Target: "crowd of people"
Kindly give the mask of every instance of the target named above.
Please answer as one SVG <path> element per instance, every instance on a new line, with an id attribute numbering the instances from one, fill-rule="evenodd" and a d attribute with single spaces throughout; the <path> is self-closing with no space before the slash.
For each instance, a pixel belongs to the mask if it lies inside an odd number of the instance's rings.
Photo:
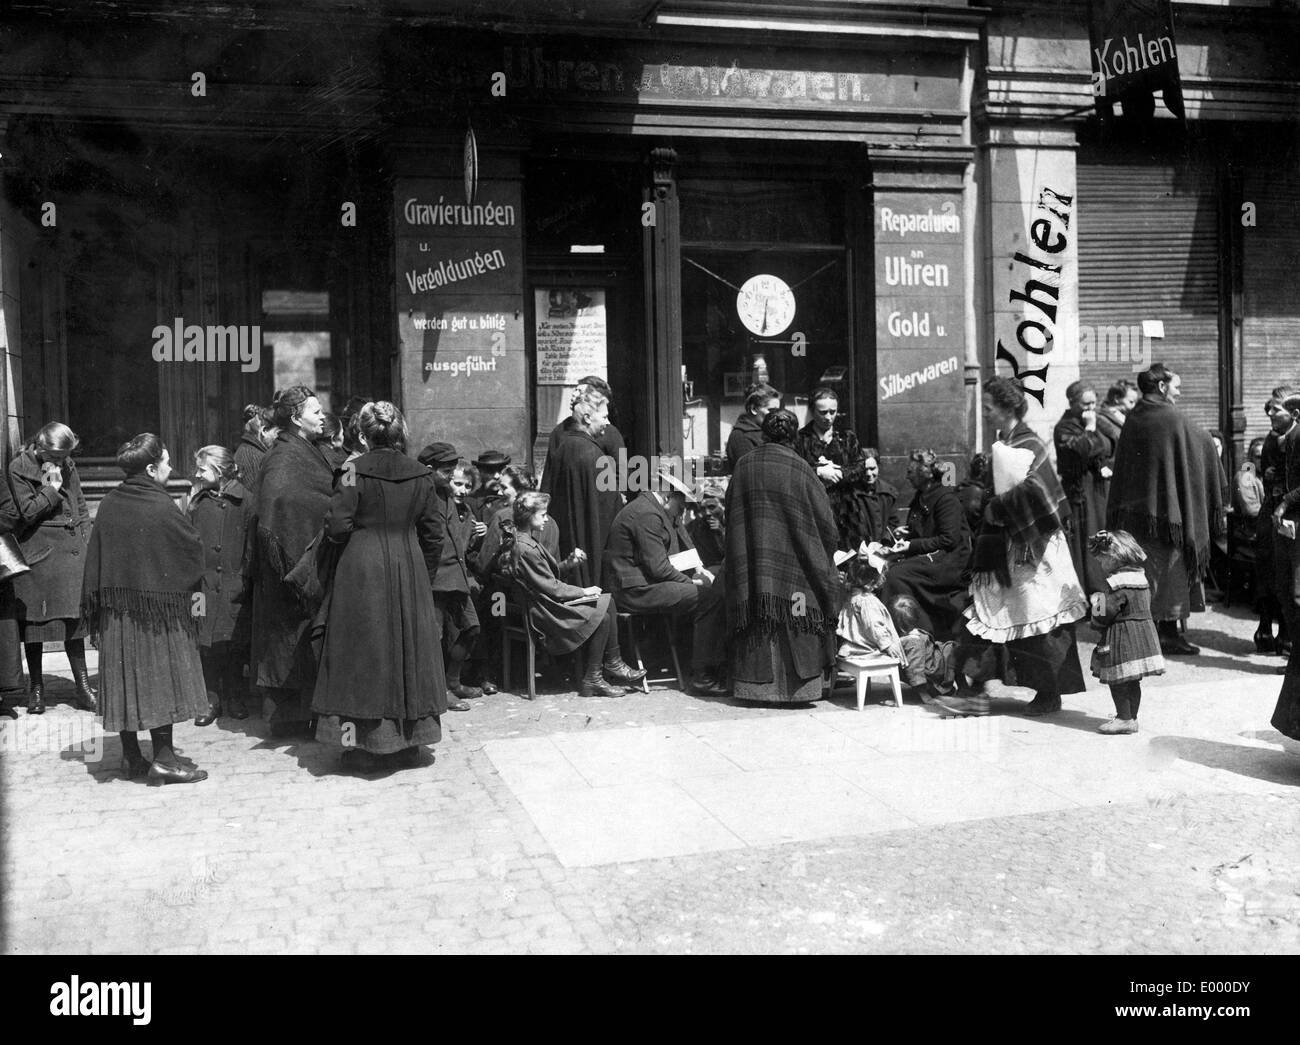
<path id="1" fill-rule="evenodd" d="M 195 454 L 190 493 L 178 509 L 167 489 L 173 462 L 157 434 L 140 433 L 117 451 L 125 480 L 106 496 L 92 525 L 72 454 L 79 440 L 66 424 L 47 423 L 14 458 L 0 487 L 0 530 L 14 535 L 28 568 L 0 587 L 0 691 L 21 691 L 20 644 L 27 660 L 27 713 L 44 712 L 43 644 L 62 641 L 73 670 L 75 703 L 122 737 L 122 774 L 158 784 L 200 782 L 207 773 L 175 753 L 173 724 L 247 718 L 251 696 L 268 708 L 272 736 L 308 735 L 337 746 L 348 770 L 418 765 L 441 736 L 441 718 L 496 692 L 505 614 L 518 613 L 543 650 L 570 667 L 581 697 L 618 698 L 646 677 L 621 656 L 619 616 L 667 618 L 674 633 L 691 635 L 690 688 L 700 696 L 786 704 L 819 700 L 829 673 L 891 657 L 923 700 L 956 714 L 987 714 L 986 684 L 997 677 L 1035 691 L 1025 715 L 1052 715 L 1085 686 L 1075 627 L 1089 618 L 1099 636 L 1090 671 L 1111 688 L 1116 714 L 1099 732 L 1135 734 L 1143 678 L 1165 671 L 1165 657 L 1196 654 L 1184 631 L 1189 614 L 1205 608 L 1204 577 L 1228 527 L 1229 489 L 1216 440 L 1177 408 L 1181 377 L 1160 363 L 1099 395 L 1088 383 L 1074 382 L 1050 449 L 1025 421 L 1029 400 L 1016 380 L 994 376 L 983 385 L 983 414 L 994 439 L 960 484 L 932 449 L 907 448 L 908 515 L 900 525 L 899 493 L 880 476 L 880 455 L 841 422 L 835 389 L 815 388 L 803 427 L 770 384 L 751 385 L 726 447 L 728 478 L 697 487 L 664 469 L 639 486 L 606 481 L 627 445 L 610 418 L 612 391 L 600 377 L 584 378 L 570 397 L 571 416 L 553 430 L 541 479 L 497 449 L 468 462 L 451 443 L 433 442 L 412 456 L 405 418 L 391 402 L 354 399 L 334 418 L 307 386 L 280 389 L 268 407 L 250 406 L 236 447 L 205 446 Z M 1267 403 L 1272 429 L 1235 477 L 1231 524 L 1255 546 L 1259 650 L 1291 656 L 1274 726 L 1300 739 L 1300 662 L 1293 652 L 1300 602 L 1300 392 L 1282 386 Z M 99 646 L 98 694 L 86 668 L 85 639 Z M 139 732 L 150 732 L 151 756 L 141 751 Z"/>

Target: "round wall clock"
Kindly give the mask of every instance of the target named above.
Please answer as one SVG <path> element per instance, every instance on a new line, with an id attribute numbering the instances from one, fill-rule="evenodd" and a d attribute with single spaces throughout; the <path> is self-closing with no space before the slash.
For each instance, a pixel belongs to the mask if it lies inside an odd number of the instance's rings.
<path id="1" fill-rule="evenodd" d="M 776 336 L 785 331 L 793 321 L 796 305 L 794 294 L 788 284 L 777 276 L 766 274 L 759 274 L 748 279 L 741 288 L 737 298 L 737 309 L 739 317 L 747 329 L 760 336 Z"/>

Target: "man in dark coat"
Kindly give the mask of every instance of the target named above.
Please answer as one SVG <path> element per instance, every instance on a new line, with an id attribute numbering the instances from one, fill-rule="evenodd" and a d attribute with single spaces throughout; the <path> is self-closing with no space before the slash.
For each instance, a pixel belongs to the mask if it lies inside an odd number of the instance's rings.
<path id="1" fill-rule="evenodd" d="M 726 474 L 731 474 L 740 458 L 746 453 L 762 444 L 761 423 L 768 413 L 781 407 L 781 393 L 768 383 L 754 383 L 746 389 L 744 407 L 729 435 L 726 448 Z"/>
<path id="2" fill-rule="evenodd" d="M 1152 612 L 1165 654 L 1190 655 L 1200 652 L 1180 634 L 1179 624 L 1192 613 L 1205 610 L 1203 577 L 1209 565 L 1211 541 L 1225 532 L 1226 479 L 1209 433 L 1180 414 L 1175 405 L 1181 394 L 1181 377 L 1159 362 L 1137 377 L 1142 398 L 1126 419 L 1115 455 L 1107 509 L 1107 527 L 1131 532 L 1148 556 L 1144 565 L 1152 590 Z"/>
<path id="3" fill-rule="evenodd" d="M 725 687 L 717 675 L 726 661 L 726 630 L 725 603 L 720 578 L 701 567 L 687 573 L 675 567 L 669 557 L 693 547 L 691 540 L 678 524 L 690 489 L 662 472 L 655 490 L 641 492 L 615 515 L 604 554 L 604 588 L 612 592 L 618 611 L 639 614 L 689 615 L 694 625 L 691 686 L 701 695 L 725 694 Z"/>
<path id="4" fill-rule="evenodd" d="M 1087 550 L 1088 537 L 1104 528 L 1106 504 L 1114 445 L 1100 432 L 1097 394 L 1092 387 L 1081 381 L 1075 381 L 1066 388 L 1068 408 L 1055 427 L 1054 434 L 1058 474 L 1071 508 L 1066 531 L 1076 572 L 1087 594 L 1106 590 L 1104 574 L 1096 560 Z"/>
<path id="5" fill-rule="evenodd" d="M 601 561 L 611 522 L 623 504 L 619 489 L 625 484 L 616 459 L 604 453 L 600 440 L 608 425 L 608 400 L 598 391 L 591 390 L 574 399 L 575 426 L 561 435 L 554 453 L 548 458 L 541 491 L 551 496 L 550 515 L 559 527 L 561 556 L 566 558 L 576 549 L 582 549 L 586 559 L 578 565 L 572 579 L 580 587 L 598 586 L 600 577 Z"/>

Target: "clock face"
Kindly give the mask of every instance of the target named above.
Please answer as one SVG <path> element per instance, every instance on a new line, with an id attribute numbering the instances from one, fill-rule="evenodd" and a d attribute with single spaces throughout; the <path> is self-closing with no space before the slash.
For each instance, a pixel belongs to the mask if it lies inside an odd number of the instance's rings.
<path id="1" fill-rule="evenodd" d="M 796 304 L 792 289 L 779 277 L 767 273 L 752 277 L 744 283 L 737 298 L 737 311 L 746 328 L 756 335 L 774 337 L 784 332 L 791 324 L 795 314 Z"/>

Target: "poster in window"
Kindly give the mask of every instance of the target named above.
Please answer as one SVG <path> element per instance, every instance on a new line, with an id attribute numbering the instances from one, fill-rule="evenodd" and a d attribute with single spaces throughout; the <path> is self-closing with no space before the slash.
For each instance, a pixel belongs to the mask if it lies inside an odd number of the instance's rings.
<path id="1" fill-rule="evenodd" d="M 537 379 L 539 385 L 573 386 L 582 376 L 593 375 L 607 378 L 607 324 L 605 290 L 597 288 L 574 288 L 544 289 L 535 289 L 535 320 Z"/>

